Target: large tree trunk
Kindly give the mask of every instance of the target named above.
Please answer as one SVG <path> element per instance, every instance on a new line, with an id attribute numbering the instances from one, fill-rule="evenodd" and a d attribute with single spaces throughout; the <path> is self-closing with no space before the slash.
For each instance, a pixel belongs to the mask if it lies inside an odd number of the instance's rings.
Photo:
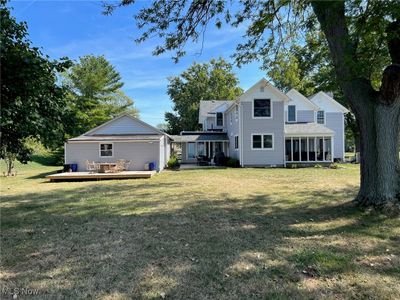
<path id="1" fill-rule="evenodd" d="M 400 181 L 399 148 L 400 139 L 399 135 L 400 101 L 388 106 L 382 104 L 375 100 L 369 107 L 365 106 L 360 110 L 358 118 L 360 126 L 361 138 L 361 176 L 360 189 L 356 199 L 357 203 L 363 206 L 373 206 L 378 208 L 382 208 L 388 206 L 399 205 Z"/>
<path id="2" fill-rule="evenodd" d="M 345 15 L 345 5 L 343 1 L 312 1 L 312 6 L 327 40 L 339 83 L 345 96 L 349 101 L 359 126 L 361 146 L 360 150 L 361 158 L 361 181 L 359 193 L 356 200 L 361 206 L 372 206 L 378 208 L 400 206 L 400 160 L 399 156 L 400 132 L 400 39 L 398 34 L 392 35 L 392 40 L 388 41 L 393 64 L 386 68 L 382 80 L 382 86 L 380 91 L 374 91 L 369 80 L 359 76 L 356 49 L 349 35 Z M 399 21 L 395 21 L 387 30 L 399 31 Z"/>

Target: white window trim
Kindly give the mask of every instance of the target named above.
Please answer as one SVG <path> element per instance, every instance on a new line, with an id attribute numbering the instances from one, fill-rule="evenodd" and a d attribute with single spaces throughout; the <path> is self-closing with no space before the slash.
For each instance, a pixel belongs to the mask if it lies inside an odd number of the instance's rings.
<path id="1" fill-rule="evenodd" d="M 326 125 L 326 114 L 325 110 L 318 110 L 320 111 L 316 111 L 316 115 L 314 116 L 316 116 L 315 120 L 317 124 Z M 318 112 L 321 111 L 322 111 L 324 116 L 324 123 L 318 123 Z"/>
<path id="2" fill-rule="evenodd" d="M 217 120 L 217 114 L 219 113 L 215 113 L 215 126 L 218 127 L 224 127 L 225 122 L 224 113 L 222 113 L 222 125 L 218 125 Z"/>
<path id="3" fill-rule="evenodd" d="M 272 119 L 273 117 L 273 103 L 272 99 L 268 98 L 256 98 L 251 101 L 252 105 L 252 119 Z M 254 116 L 254 101 L 257 100 L 269 100 L 270 102 L 270 112 L 271 112 L 269 117 L 260 117 Z"/>
<path id="4" fill-rule="evenodd" d="M 251 136 L 251 149 L 257 151 L 259 150 L 264 151 L 274 150 L 274 133 L 252 133 Z M 253 148 L 253 136 L 255 135 L 261 135 L 261 144 L 262 148 Z M 272 148 L 264 148 L 264 140 L 263 136 L 266 135 L 271 135 L 272 137 Z"/>
<path id="5" fill-rule="evenodd" d="M 239 150 L 239 137 L 240 136 L 236 135 L 234 137 L 234 150 L 237 151 Z M 238 146 L 236 149 L 236 137 L 238 140 Z"/>
<path id="6" fill-rule="evenodd" d="M 293 123 L 297 122 L 297 110 L 296 105 L 288 105 L 287 114 L 287 122 L 289 123 Z M 294 121 L 290 121 L 289 118 L 289 106 L 294 106 L 295 112 L 295 119 Z"/>
<path id="7" fill-rule="evenodd" d="M 100 143 L 99 144 L 99 157 L 102 158 L 113 158 L 114 156 L 114 152 L 115 148 L 114 147 L 114 143 L 112 142 L 102 142 Z M 104 144 L 111 144 L 112 146 L 112 155 L 110 156 L 102 156 L 101 153 L 101 145 L 103 145 Z"/>

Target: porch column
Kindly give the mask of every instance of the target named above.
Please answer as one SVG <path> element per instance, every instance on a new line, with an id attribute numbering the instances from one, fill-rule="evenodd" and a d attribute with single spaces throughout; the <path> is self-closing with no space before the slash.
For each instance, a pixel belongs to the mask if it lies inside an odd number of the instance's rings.
<path id="1" fill-rule="evenodd" d="M 291 137 L 291 162 L 293 162 L 293 137 Z"/>

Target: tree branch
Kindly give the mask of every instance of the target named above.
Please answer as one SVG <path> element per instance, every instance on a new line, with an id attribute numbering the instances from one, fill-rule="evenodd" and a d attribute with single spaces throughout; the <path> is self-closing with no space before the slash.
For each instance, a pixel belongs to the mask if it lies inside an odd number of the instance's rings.
<path id="1" fill-rule="evenodd" d="M 355 49 L 351 42 L 345 19 L 345 6 L 343 1 L 312 1 L 311 3 L 313 10 L 316 15 L 322 30 L 326 36 L 332 57 L 334 63 L 338 74 L 338 78 L 342 80 L 350 80 L 356 76 L 352 70 L 351 64 L 357 64 L 355 52 Z"/>
<path id="2" fill-rule="evenodd" d="M 390 23 L 387 28 L 386 30 L 387 36 L 387 42 L 389 51 L 391 58 L 393 64 L 400 64 L 400 20 L 396 20 L 396 21 Z"/>

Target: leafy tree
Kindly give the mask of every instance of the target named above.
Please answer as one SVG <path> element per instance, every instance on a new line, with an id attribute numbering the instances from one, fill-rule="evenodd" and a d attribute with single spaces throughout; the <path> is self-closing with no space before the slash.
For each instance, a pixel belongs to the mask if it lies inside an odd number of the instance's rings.
<path id="1" fill-rule="evenodd" d="M 33 46 L 28 38 L 26 22 L 17 22 L 15 18 L 11 16 L 10 11 L 6 5 L 6 1 L 0 1 L 1 39 L 0 45 L 1 65 L 1 146 L 0 157 L 7 162 L 7 174 L 11 175 L 15 160 L 25 163 L 30 159 L 31 150 L 24 142 L 29 138 L 35 138 L 41 141 L 44 145 L 51 146 L 56 141 L 62 139 L 63 131 L 62 117 L 65 112 L 65 90 L 57 84 L 57 73 L 62 71 L 70 65 L 69 60 L 52 61 L 37 48 Z"/>
<path id="2" fill-rule="evenodd" d="M 122 113 L 129 113 L 138 117 L 138 111 L 133 105 L 133 100 L 128 97 L 121 89 L 123 85 L 120 74 L 115 69 L 103 56 L 98 56 L 88 55 L 80 58 L 79 63 L 74 64 L 68 71 L 63 74 L 63 82 L 69 91 L 68 95 L 69 113 L 65 120 L 68 125 L 66 133 L 70 136 L 79 135 L 101 124 Z"/>
<path id="3" fill-rule="evenodd" d="M 160 131 L 167 132 L 168 130 L 168 124 L 164 123 L 160 123 L 158 124 L 157 124 L 156 128 L 160 130 Z"/>
<path id="4" fill-rule="evenodd" d="M 234 100 L 243 92 L 238 86 L 239 81 L 233 73 L 231 64 L 221 58 L 217 60 L 213 59 L 208 63 L 195 63 L 186 70 L 176 77 L 169 78 L 169 82 L 167 92 L 174 104 L 173 109 L 173 113 L 168 112 L 165 116 L 168 126 L 168 132 L 172 134 L 178 134 L 182 129 L 189 130 L 196 130 L 200 129 L 198 122 L 199 104 L 201 100 Z"/>
<path id="5" fill-rule="evenodd" d="M 328 46 L 321 31 L 308 32 L 305 37 L 305 42 L 302 44 L 293 43 L 286 51 L 282 51 L 276 58 L 274 64 L 267 68 L 267 73 L 277 87 L 285 91 L 295 88 L 305 95 L 309 96 L 319 91 L 328 91 L 333 93 L 335 99 L 350 109 L 349 103 L 345 98 L 336 79 L 333 63 L 330 56 Z M 359 137 L 359 130 L 353 114 L 349 113 L 345 117 L 346 129 L 346 143 L 355 144 L 358 152 L 360 144 Z M 378 61 L 373 64 L 374 67 L 370 69 L 370 77 L 379 72 L 385 67 Z"/>
<path id="6" fill-rule="evenodd" d="M 240 25 L 247 26 L 247 31 L 234 56 L 239 65 L 257 59 L 263 60 L 267 65 L 273 65 L 276 54 L 282 51 L 290 40 L 298 39 L 305 33 L 318 29 L 322 31 L 327 42 L 337 81 L 356 118 L 360 130 L 361 144 L 361 186 L 356 200 L 360 205 L 379 207 L 399 207 L 400 198 L 400 162 L 399 157 L 400 135 L 400 4 L 398 0 L 309 1 L 305 0 L 261 0 L 233 2 L 220 0 L 188 1 L 178 1 L 154 0 L 151 5 L 141 8 L 136 15 L 137 25 L 143 32 L 138 41 L 144 41 L 153 36 L 158 36 L 164 40 L 163 44 L 156 47 L 154 54 L 160 54 L 166 51 L 175 51 L 175 59 L 185 55 L 184 46 L 189 41 L 199 41 L 213 22 L 218 28 L 225 24 L 236 27 Z M 372 64 L 377 60 L 386 61 L 385 69 L 373 75 L 382 83 L 377 87 L 369 76 Z M 117 6 L 131 5 L 135 0 L 122 0 Z M 111 13 L 116 4 L 106 5 L 105 13 Z"/>

